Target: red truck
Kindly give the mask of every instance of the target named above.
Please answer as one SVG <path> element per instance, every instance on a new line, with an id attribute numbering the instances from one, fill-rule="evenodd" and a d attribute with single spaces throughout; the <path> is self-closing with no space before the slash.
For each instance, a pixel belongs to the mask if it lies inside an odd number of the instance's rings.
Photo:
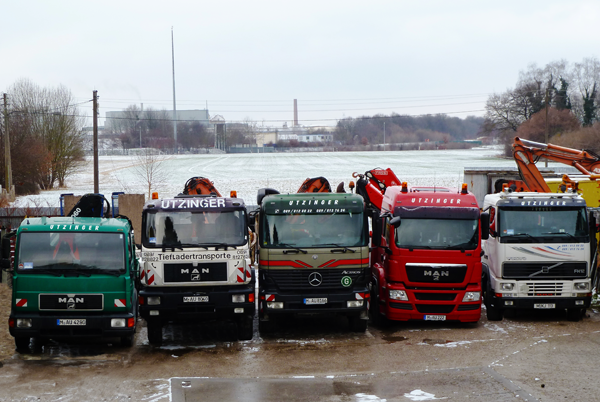
<path id="1" fill-rule="evenodd" d="M 466 183 L 459 189 L 436 187 L 408 187 L 406 182 L 396 185 L 399 181 L 391 171 L 374 169 L 364 174 L 357 174 L 356 192 L 362 195 L 367 204 L 372 221 L 371 268 L 371 294 L 370 315 L 374 324 L 384 325 L 388 320 L 403 321 L 411 320 L 476 322 L 480 319 L 482 287 L 481 241 L 489 236 L 489 214 L 480 212 L 475 196 L 467 190 Z"/>

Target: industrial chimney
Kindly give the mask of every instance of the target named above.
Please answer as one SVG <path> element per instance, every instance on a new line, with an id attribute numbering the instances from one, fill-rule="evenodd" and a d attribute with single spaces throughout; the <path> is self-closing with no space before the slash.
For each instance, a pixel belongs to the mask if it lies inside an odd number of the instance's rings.
<path id="1" fill-rule="evenodd" d="M 298 126 L 298 112 L 297 103 L 297 99 L 294 99 L 294 117 L 293 122 L 294 120 L 293 126 L 296 127 Z"/>

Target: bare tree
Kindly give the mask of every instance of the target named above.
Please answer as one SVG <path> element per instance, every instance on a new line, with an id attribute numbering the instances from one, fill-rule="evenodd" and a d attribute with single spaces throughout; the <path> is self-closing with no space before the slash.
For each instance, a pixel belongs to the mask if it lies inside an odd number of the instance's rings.
<path id="1" fill-rule="evenodd" d="M 60 187 L 64 187 L 66 178 L 74 172 L 84 160 L 84 144 L 82 130 L 85 120 L 80 113 L 69 90 L 62 86 L 55 88 L 42 88 L 25 79 L 17 82 L 8 91 L 11 103 L 12 112 L 22 116 L 22 135 L 30 138 L 42 144 L 46 151 L 48 162 L 40 164 L 36 177 L 41 189 L 52 189 L 57 182 Z"/>
<path id="2" fill-rule="evenodd" d="M 147 185 L 148 191 L 148 198 L 151 198 L 152 189 L 162 185 L 166 182 L 168 173 L 165 169 L 164 163 L 166 158 L 160 154 L 158 150 L 151 148 L 144 148 L 136 156 L 132 169 L 135 175 Z"/>

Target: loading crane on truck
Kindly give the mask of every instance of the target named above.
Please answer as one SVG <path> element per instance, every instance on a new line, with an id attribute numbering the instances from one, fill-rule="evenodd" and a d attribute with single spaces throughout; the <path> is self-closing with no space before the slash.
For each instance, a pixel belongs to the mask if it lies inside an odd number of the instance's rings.
<path id="1" fill-rule="evenodd" d="M 578 170 L 585 176 L 592 180 L 600 179 L 600 156 L 591 151 L 579 150 L 563 147 L 551 144 L 540 143 L 515 137 L 513 144 L 513 155 L 523 181 L 519 181 L 509 182 L 508 185 L 515 184 L 517 190 L 521 191 L 542 192 L 553 192 L 546 182 L 537 168 L 536 163 L 542 158 L 572 166 Z M 565 175 L 563 175 L 561 186 L 570 187 L 577 191 L 577 182 Z"/>

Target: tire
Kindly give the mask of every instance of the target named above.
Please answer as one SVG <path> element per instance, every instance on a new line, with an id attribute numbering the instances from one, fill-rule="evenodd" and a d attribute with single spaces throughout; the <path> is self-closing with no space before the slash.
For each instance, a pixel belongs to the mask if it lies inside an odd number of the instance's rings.
<path id="1" fill-rule="evenodd" d="M 27 352 L 29 351 L 30 343 L 30 338 L 26 337 L 15 337 L 15 342 L 16 350 L 19 352 Z"/>
<path id="2" fill-rule="evenodd" d="M 262 334 L 270 334 L 274 333 L 276 328 L 276 324 L 273 320 L 272 317 L 269 321 L 265 321 L 259 320 L 259 332 Z"/>
<path id="3" fill-rule="evenodd" d="M 484 299 L 486 308 L 486 316 L 489 321 L 502 321 L 503 317 L 503 313 L 502 309 L 498 308 L 499 307 L 492 306 L 492 291 L 490 287 L 489 282 L 486 282 L 486 290 Z"/>
<path id="4" fill-rule="evenodd" d="M 254 328 L 253 325 L 253 316 L 248 315 L 241 317 L 238 321 L 238 340 L 251 340 L 253 337 Z"/>
<path id="5" fill-rule="evenodd" d="M 567 318 L 569 321 L 578 322 L 582 317 L 585 311 L 585 309 L 581 308 L 568 308 L 567 311 Z"/>
<path id="6" fill-rule="evenodd" d="M 367 329 L 368 323 L 368 319 L 363 319 L 357 316 L 350 316 L 352 317 L 348 317 L 351 332 L 360 332 L 364 333 Z"/>
<path id="7" fill-rule="evenodd" d="M 126 347 L 128 348 L 133 346 L 134 342 L 134 337 L 135 333 L 133 333 L 127 336 L 121 337 L 120 341 L 122 347 Z"/>
<path id="8" fill-rule="evenodd" d="M 373 325 L 380 328 L 384 328 L 389 326 L 390 322 L 384 315 L 380 313 L 380 306 L 378 294 L 374 289 L 378 286 L 374 281 L 371 291 L 370 297 L 369 316 Z"/>
<path id="9" fill-rule="evenodd" d="M 163 326 L 158 323 L 152 323 L 148 322 L 147 327 L 148 340 L 150 344 L 150 345 L 154 346 L 158 346 L 157 347 L 162 345 L 162 327 Z"/>

